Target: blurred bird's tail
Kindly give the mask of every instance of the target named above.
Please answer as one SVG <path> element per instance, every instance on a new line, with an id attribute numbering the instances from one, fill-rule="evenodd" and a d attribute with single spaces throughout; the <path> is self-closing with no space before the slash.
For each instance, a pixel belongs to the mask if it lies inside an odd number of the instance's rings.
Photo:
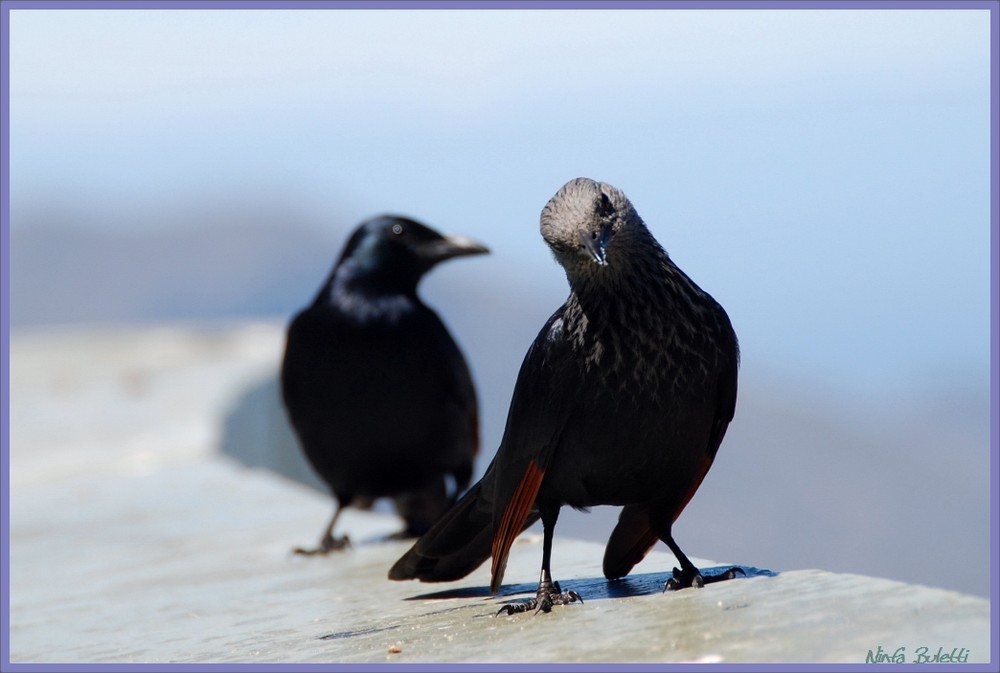
<path id="1" fill-rule="evenodd" d="M 469 574 L 490 557 L 493 533 L 492 516 L 492 505 L 482 497 L 482 482 L 471 487 L 458 502 L 393 565 L 388 574 L 390 580 L 418 579 L 425 582 L 440 582 L 457 580 Z"/>

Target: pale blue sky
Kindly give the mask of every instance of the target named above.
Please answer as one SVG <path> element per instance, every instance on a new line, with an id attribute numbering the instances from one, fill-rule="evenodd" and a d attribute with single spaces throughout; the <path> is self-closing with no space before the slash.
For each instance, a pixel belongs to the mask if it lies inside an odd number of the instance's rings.
<path id="1" fill-rule="evenodd" d="M 989 14 L 985 11 L 906 10 L 306 11 L 34 11 L 11 12 L 11 227 L 39 208 L 63 208 L 79 226 L 142 229 L 184 203 L 232 198 L 272 199 L 316 214 L 335 213 L 341 230 L 376 212 L 398 211 L 484 240 L 494 251 L 480 282 L 555 308 L 565 295 L 565 280 L 537 234 L 538 212 L 559 185 L 581 174 L 621 186 L 676 261 L 728 308 L 743 342 L 744 360 L 860 395 L 891 395 L 945 376 L 988 391 L 989 241 Z"/>
<path id="2" fill-rule="evenodd" d="M 621 187 L 676 262 L 725 306 L 740 337 L 743 355 L 737 412 L 716 465 L 676 528 L 693 554 L 783 569 L 816 567 L 889 577 L 986 594 L 989 553 L 990 70 L 989 13 L 984 10 L 671 10 L 445 11 L 247 10 L 12 11 L 10 28 L 11 248 L 12 306 L 120 306 L 135 319 L 177 319 L 156 298 L 212 316 L 214 296 L 262 311 L 261 292 L 288 302 L 284 320 L 310 297 L 330 265 L 349 229 L 368 216 L 393 210 L 484 241 L 493 254 L 451 262 L 430 274 L 421 291 L 452 328 L 469 358 L 480 393 L 484 463 L 498 446 L 518 365 L 543 321 L 567 296 L 566 280 L 537 232 L 540 209 L 565 181 L 583 174 Z M 157 237 L 150 248 L 78 235 L 16 236 L 59 224 L 115 236 L 214 227 L 217 237 Z M 615 513 L 599 507 L 591 516 L 564 511 L 557 534 L 604 538 Z M 244 226 L 245 238 L 220 225 L 249 212 L 251 220 L 288 217 L 277 233 Z M 307 280 L 301 287 L 260 263 L 278 256 Z M 949 544 L 914 546 L 945 530 Z M 207 254 L 232 239 L 234 254 Z M 220 305 L 217 320 L 244 315 Z"/>

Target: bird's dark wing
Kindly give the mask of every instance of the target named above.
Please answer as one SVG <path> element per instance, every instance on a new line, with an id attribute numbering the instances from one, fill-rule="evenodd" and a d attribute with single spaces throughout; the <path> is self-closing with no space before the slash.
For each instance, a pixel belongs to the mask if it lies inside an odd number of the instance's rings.
<path id="1" fill-rule="evenodd" d="M 617 524 L 610 537 L 606 547 L 603 562 L 603 572 L 608 579 L 615 579 L 626 576 L 646 555 L 659 539 L 650 524 L 648 507 L 643 504 L 633 504 L 623 507 Z M 704 457 L 688 489 L 681 498 L 678 505 L 672 513 L 672 520 L 676 520 L 699 487 L 712 464 L 730 423 L 734 416 L 737 393 L 738 352 L 735 345 L 735 336 L 730 328 L 723 334 L 732 339 L 734 357 L 723 366 L 717 383 L 715 411 Z"/>
<path id="2" fill-rule="evenodd" d="M 727 357 L 720 370 L 717 384 L 715 413 L 712 421 L 711 430 L 706 447 L 706 455 L 700 470 L 689 491 L 684 496 L 673 517 L 675 521 L 699 487 L 712 464 L 730 423 L 734 417 L 737 397 L 739 353 L 735 334 L 724 311 L 718 306 L 718 315 L 721 323 L 719 327 L 720 339 L 724 340 L 725 345 L 721 350 Z"/>
<path id="3" fill-rule="evenodd" d="M 445 325 L 433 311 L 427 309 L 426 319 L 428 326 L 428 330 L 436 333 L 435 342 L 441 352 L 440 356 L 446 366 L 440 367 L 433 363 L 434 371 L 432 375 L 442 377 L 441 387 L 445 397 L 444 402 L 458 420 L 458 427 L 468 430 L 469 442 L 459 442 L 464 447 L 471 446 L 471 451 L 468 455 L 469 463 L 469 474 L 455 475 L 461 483 L 457 484 L 460 492 L 468 487 L 471 476 L 471 464 L 479 449 L 479 425 L 477 396 L 471 374 L 464 356 Z"/>
<path id="4" fill-rule="evenodd" d="M 283 401 L 287 409 L 291 423 L 297 432 L 307 455 L 312 447 L 311 440 L 314 430 L 311 426 L 318 413 L 313 381 L 330 376 L 333 365 L 324 357 L 326 341 L 331 338 L 328 333 L 330 329 L 322 316 L 322 312 L 314 308 L 307 308 L 296 315 L 289 325 L 281 369 L 281 389 Z"/>
<path id="5" fill-rule="evenodd" d="M 562 307 L 547 322 L 526 354 L 517 378 L 503 438 L 492 465 L 494 530 L 492 550 L 491 590 L 495 592 L 501 585 L 509 552 L 515 538 L 538 517 L 535 501 L 557 441 L 573 410 L 573 392 L 579 389 L 581 381 L 580 367 L 572 352 L 568 336 L 563 332 Z"/>

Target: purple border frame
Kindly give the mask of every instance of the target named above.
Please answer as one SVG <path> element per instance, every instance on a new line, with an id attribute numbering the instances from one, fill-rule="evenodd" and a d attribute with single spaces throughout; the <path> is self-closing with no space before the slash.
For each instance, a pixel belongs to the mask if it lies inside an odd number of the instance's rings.
<path id="1" fill-rule="evenodd" d="M 997 186 L 1000 175 L 1000 92 L 998 72 L 1000 60 L 1000 0 L 563 0 L 409 0 L 153 0 L 0 0 L 0 185 L 0 462 L 0 509 L 0 538 L 2 574 L 0 585 L 0 671 L 55 671 L 68 673 L 80 671 L 202 671 L 211 672 L 344 671 L 348 670 L 389 671 L 401 669 L 416 671 L 466 670 L 487 672 L 523 669 L 550 671 L 654 671 L 690 669 L 691 665 L 657 664 L 267 664 L 14 664 L 10 663 L 9 602 L 9 533 L 10 529 L 9 438 L 10 382 L 9 375 L 10 243 L 9 11 L 14 10 L 78 9 L 538 9 L 789 9 L 914 9 L 985 10 L 990 12 L 991 103 L 990 166 L 991 177 L 990 222 L 991 291 L 990 296 L 990 387 L 991 405 L 990 444 L 991 514 L 991 623 L 996 627 L 1000 622 L 998 610 L 1000 546 L 997 523 L 1000 501 L 998 494 L 1000 422 L 996 400 L 1000 399 L 1000 191 Z M 774 671 L 779 670 L 812 671 L 852 670 L 866 664 L 707 664 L 696 666 L 701 671 Z M 995 671 L 1000 663 L 1000 641 L 993 630 L 989 664 L 933 665 L 898 664 L 892 670 L 938 671 L 942 670 Z"/>
<path id="2" fill-rule="evenodd" d="M 747 10 L 778 9 L 792 10 L 797 9 L 976 9 L 997 11 L 998 0 L 4 0 L 0 3 L 5 13 L 13 9 L 295 9 L 743 9 Z"/>

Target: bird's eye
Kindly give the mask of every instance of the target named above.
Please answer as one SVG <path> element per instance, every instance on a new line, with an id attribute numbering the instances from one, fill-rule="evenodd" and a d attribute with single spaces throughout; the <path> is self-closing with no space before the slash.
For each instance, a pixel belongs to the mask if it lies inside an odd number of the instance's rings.
<path id="1" fill-rule="evenodd" d="M 396 223 L 392 225 L 392 230 L 393 234 L 398 235 L 402 234 L 403 232 L 403 227 L 400 223 Z"/>
<path id="2" fill-rule="evenodd" d="M 597 209 L 599 217 L 610 217 L 614 212 L 614 206 L 607 194 L 601 192 L 601 199 Z"/>

